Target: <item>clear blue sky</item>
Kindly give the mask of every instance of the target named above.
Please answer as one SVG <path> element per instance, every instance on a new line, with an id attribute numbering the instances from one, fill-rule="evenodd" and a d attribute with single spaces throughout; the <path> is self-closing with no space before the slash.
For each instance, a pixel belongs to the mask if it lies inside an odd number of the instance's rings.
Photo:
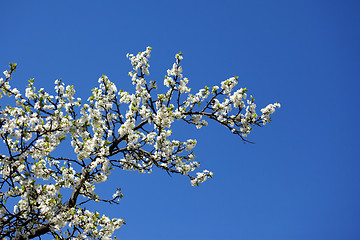
<path id="1" fill-rule="evenodd" d="M 169 177 L 166 173 L 157 171 L 149 175 L 121 171 L 111 176 L 111 185 L 122 187 L 125 196 L 119 206 L 102 206 L 99 210 L 113 217 L 124 217 L 127 224 L 116 233 L 123 240 L 153 239 L 160 240 L 218 240 L 222 239 L 271 240 L 311 240 L 360 239 L 360 165 L 359 148 L 360 30 L 360 1 L 309 0 L 237 1 L 139 1 L 1 1 L 0 28 L 0 67 L 3 72 L 10 61 L 18 63 L 18 70 L 14 76 L 14 85 L 23 90 L 29 78 L 35 78 L 38 86 L 52 90 L 54 80 L 60 78 L 77 89 L 77 96 L 87 99 L 91 88 L 96 87 L 99 76 L 105 74 L 121 88 L 132 90 L 132 84 L 126 73 L 132 68 L 124 55 L 141 51 L 152 45 L 150 79 L 161 82 L 166 70 L 172 66 L 174 55 L 180 51 L 184 52 L 183 69 L 194 91 L 206 85 L 212 86 L 231 76 L 240 75 L 240 87 L 247 87 L 255 98 L 259 107 L 278 101 L 283 107 L 273 116 L 273 122 L 261 129 L 257 129 L 247 138 L 257 144 L 245 144 L 225 130 L 211 123 L 206 129 L 177 128 L 199 142 L 195 152 L 203 167 L 215 172 L 214 178 L 197 188 L 191 187 L 188 179 L 180 176 Z M 107 192 L 110 188 L 100 185 L 97 190 Z"/>

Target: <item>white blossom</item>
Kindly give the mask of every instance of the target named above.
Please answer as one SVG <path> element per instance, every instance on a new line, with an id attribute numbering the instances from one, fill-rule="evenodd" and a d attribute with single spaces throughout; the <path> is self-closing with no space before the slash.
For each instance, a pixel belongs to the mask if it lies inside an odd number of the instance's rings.
<path id="1" fill-rule="evenodd" d="M 130 92 L 120 89 L 104 75 L 98 79 L 98 85 L 84 103 L 76 94 L 75 86 L 65 84 L 62 80 L 55 80 L 54 97 L 42 88 L 36 89 L 34 79 L 30 79 L 23 96 L 18 89 L 11 87 L 9 82 L 17 64 L 12 64 L 9 71 L 4 71 L 5 79 L 0 78 L 0 98 L 7 96 L 15 105 L 0 106 L 0 133 L 3 151 L 0 157 L 0 219 L 6 219 L 0 222 L 0 238 L 30 238 L 50 231 L 59 238 L 78 239 L 112 239 L 114 232 L 125 223 L 123 219 L 109 217 L 88 209 L 88 202 L 101 202 L 117 204 L 123 196 L 119 187 L 110 199 L 96 187 L 105 184 L 111 174 L 119 169 L 149 173 L 155 168 L 160 168 L 171 174 L 179 174 L 189 177 L 191 185 L 197 186 L 213 176 L 213 173 L 207 170 L 199 171 L 200 165 L 195 159 L 194 149 L 197 143 L 194 139 L 177 139 L 178 134 L 172 126 L 178 121 L 185 122 L 189 128 L 199 128 L 207 126 L 209 118 L 247 141 L 245 137 L 250 134 L 254 126 L 262 126 L 271 121 L 270 117 L 281 104 L 270 104 L 261 110 L 261 117 L 256 112 L 257 106 L 253 97 L 247 100 L 247 88 L 234 89 L 238 83 L 238 77 L 231 77 L 222 82 L 220 87 L 205 87 L 194 93 L 188 85 L 190 80 L 183 76 L 183 69 L 180 63 L 183 59 L 182 53 L 176 54 L 174 64 L 167 71 L 163 82 L 166 92 L 159 92 L 156 81 L 149 81 L 145 78 L 149 75 L 151 47 L 147 47 L 145 51 L 135 54 L 126 54 L 133 68 L 129 73 L 135 90 Z M 23 227 L 20 223 L 25 219 L 30 219 Z M 65 148 L 72 146 L 73 152 Z"/>

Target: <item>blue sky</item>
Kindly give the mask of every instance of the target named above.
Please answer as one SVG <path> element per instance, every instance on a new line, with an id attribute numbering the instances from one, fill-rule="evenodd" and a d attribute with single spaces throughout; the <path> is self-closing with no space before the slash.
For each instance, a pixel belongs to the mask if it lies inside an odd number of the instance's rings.
<path id="1" fill-rule="evenodd" d="M 112 216 L 125 218 L 127 224 L 117 232 L 118 238 L 128 240 L 148 239 L 167 240 L 217 239 L 282 240 L 360 239 L 360 187 L 359 128 L 360 46 L 360 3 L 356 1 L 309 0 L 295 1 L 278 0 L 268 1 L 168 1 L 1 1 L 0 28 L 0 67 L 3 72 L 10 61 L 19 63 L 12 85 L 23 90 L 28 79 L 35 78 L 37 86 L 52 90 L 54 80 L 60 78 L 66 83 L 74 85 L 78 96 L 86 99 L 100 76 L 105 74 L 121 88 L 132 91 L 132 84 L 127 74 L 132 67 L 124 55 L 142 51 L 148 46 L 153 47 L 149 80 L 162 81 L 167 69 L 171 67 L 176 53 L 182 51 L 184 55 L 183 68 L 193 90 L 218 84 L 230 76 L 240 75 L 240 87 L 247 87 L 255 98 L 259 107 L 278 101 L 283 105 L 273 118 L 273 122 L 261 129 L 255 129 L 247 139 L 257 144 L 243 144 L 241 140 L 215 124 L 200 130 L 177 126 L 179 136 L 197 139 L 196 155 L 202 166 L 215 172 L 214 178 L 197 188 L 191 187 L 188 179 L 180 176 L 169 177 L 166 173 L 156 171 L 149 175 L 120 171 L 113 174 L 110 180 L 111 187 L 120 186 L 125 196 L 119 206 L 100 206 L 98 210 Z M 110 194 L 110 186 L 99 185 L 98 190 Z"/>

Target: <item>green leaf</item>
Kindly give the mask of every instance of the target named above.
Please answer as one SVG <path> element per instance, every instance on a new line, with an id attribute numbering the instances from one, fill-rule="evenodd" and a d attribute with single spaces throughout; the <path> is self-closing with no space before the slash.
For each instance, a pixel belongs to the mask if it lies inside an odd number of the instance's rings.
<path id="1" fill-rule="evenodd" d="M 16 72 L 16 70 L 15 70 L 17 66 L 17 63 L 9 63 L 10 67 L 10 71 L 12 72 Z"/>

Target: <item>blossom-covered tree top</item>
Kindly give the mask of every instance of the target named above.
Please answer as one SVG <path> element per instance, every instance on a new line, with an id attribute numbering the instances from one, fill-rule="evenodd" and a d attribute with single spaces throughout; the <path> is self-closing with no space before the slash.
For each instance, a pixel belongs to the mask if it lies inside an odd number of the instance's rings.
<path id="1" fill-rule="evenodd" d="M 196 145 L 196 139 L 178 140 L 173 137 L 172 124 L 176 121 L 183 121 L 198 128 L 207 126 L 207 120 L 212 120 L 225 127 L 245 141 L 254 126 L 262 126 L 270 121 L 270 116 L 280 104 L 270 104 L 261 110 L 261 114 L 256 113 L 256 105 L 252 96 L 248 99 L 247 88 L 234 89 L 238 83 L 238 77 L 232 77 L 222 82 L 220 86 L 206 87 L 193 94 L 188 85 L 190 79 L 183 77 L 180 63 L 183 58 L 181 53 L 177 54 L 172 68 L 168 70 L 163 82 L 167 90 L 163 93 L 157 92 L 157 82 L 146 80 L 149 70 L 150 46 L 143 52 L 127 55 L 133 67 L 129 74 L 135 87 L 133 94 L 119 89 L 105 76 L 99 77 L 99 87 L 93 89 L 91 95 L 84 104 L 80 98 L 74 98 L 75 90 L 73 86 L 65 86 L 61 79 L 55 81 L 55 96 L 42 89 L 37 90 L 31 78 L 24 94 L 9 84 L 17 64 L 10 64 L 10 70 L 4 72 L 5 78 L 0 78 L 0 98 L 8 97 L 14 100 L 14 106 L 0 106 L 0 134 L 2 141 L 0 160 L 0 239 L 32 239 L 49 233 L 56 239 L 112 239 L 115 230 L 125 224 L 123 219 L 112 219 L 97 212 L 89 211 L 86 207 L 89 202 L 118 203 L 122 196 L 120 189 L 115 189 L 111 199 L 102 198 L 99 192 L 95 192 L 95 184 L 107 181 L 111 173 L 119 169 L 149 173 L 155 167 L 162 169 L 169 173 L 177 173 L 189 177 L 191 185 L 197 186 L 213 175 L 209 170 L 197 171 L 199 164 L 194 158 L 193 149 Z M 55 150 L 66 138 L 70 142 L 75 154 L 61 155 Z M 71 189 L 71 194 L 66 194 L 65 188 Z"/>

